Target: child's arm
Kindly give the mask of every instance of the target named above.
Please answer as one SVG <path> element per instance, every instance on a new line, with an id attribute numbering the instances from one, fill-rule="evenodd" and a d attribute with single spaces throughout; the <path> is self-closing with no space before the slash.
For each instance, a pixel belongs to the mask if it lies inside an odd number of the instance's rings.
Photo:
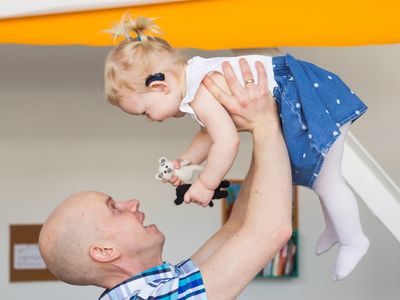
<path id="1" fill-rule="evenodd" d="M 212 144 L 212 141 L 206 129 L 207 128 L 202 127 L 198 133 L 193 138 L 191 143 L 184 153 L 180 156 L 179 160 L 189 160 L 191 164 L 201 164 L 207 157 L 210 148 Z"/>
<path id="2" fill-rule="evenodd" d="M 189 164 L 201 164 L 207 157 L 210 148 L 212 144 L 212 140 L 208 134 L 206 128 L 202 127 L 201 128 L 198 133 L 193 138 L 191 143 L 184 153 L 177 159 L 173 160 L 174 168 L 178 169 L 184 166 L 182 163 L 187 162 L 185 165 Z M 177 176 L 173 176 L 168 182 L 175 186 L 179 186 L 182 182 Z M 167 182 L 166 180 L 162 182 Z"/>
<path id="3" fill-rule="evenodd" d="M 192 106 L 198 118 L 203 122 L 207 129 L 212 143 L 208 155 L 207 165 L 202 172 L 199 177 L 185 195 L 184 202 L 193 202 L 202 204 L 204 206 L 208 205 L 214 190 L 219 184 L 230 168 L 237 154 L 239 146 L 239 137 L 235 126 L 230 116 L 223 107 L 209 92 L 203 85 L 201 85 L 192 104 Z M 212 74 L 213 78 L 220 79 L 219 74 Z"/>

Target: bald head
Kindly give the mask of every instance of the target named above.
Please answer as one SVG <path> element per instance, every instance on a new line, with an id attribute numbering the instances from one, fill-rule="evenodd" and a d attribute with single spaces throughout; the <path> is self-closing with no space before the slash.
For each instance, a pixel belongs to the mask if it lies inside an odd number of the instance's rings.
<path id="1" fill-rule="evenodd" d="M 89 251 L 92 244 L 103 239 L 102 232 L 101 216 L 96 215 L 96 207 L 102 204 L 98 199 L 107 195 L 97 192 L 82 192 L 73 195 L 64 200 L 50 215 L 43 225 L 39 239 L 39 245 L 41 254 L 49 269 L 55 276 L 64 281 L 73 284 L 85 285 L 94 284 L 94 277 L 96 274 L 96 263 L 90 258 Z"/>
<path id="2" fill-rule="evenodd" d="M 116 201 L 106 194 L 95 192 L 83 192 L 72 195 L 62 202 L 50 215 L 42 227 L 39 239 L 39 245 L 42 256 L 51 272 L 60 279 L 71 284 L 82 285 L 95 285 L 108 288 L 144 270 L 162 263 L 162 250 L 165 239 L 163 234 L 154 223 L 145 227 L 144 222 L 145 214 L 139 209 L 140 203 L 137 199 L 133 199 L 122 201 Z"/>

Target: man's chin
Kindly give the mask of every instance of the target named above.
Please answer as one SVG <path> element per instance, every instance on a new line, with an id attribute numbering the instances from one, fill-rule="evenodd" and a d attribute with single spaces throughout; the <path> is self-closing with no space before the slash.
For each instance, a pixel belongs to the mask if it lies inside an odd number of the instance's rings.
<path id="1" fill-rule="evenodd" d="M 148 233 L 161 235 L 163 240 L 165 240 L 165 238 L 164 233 L 159 230 L 157 226 L 158 225 L 152 224 L 151 224 L 147 226 L 146 225 L 145 229 Z"/>
<path id="2" fill-rule="evenodd" d="M 151 225 L 145 226 L 145 230 L 149 232 L 161 232 L 157 229 L 159 228 L 154 224 L 149 224 Z"/>

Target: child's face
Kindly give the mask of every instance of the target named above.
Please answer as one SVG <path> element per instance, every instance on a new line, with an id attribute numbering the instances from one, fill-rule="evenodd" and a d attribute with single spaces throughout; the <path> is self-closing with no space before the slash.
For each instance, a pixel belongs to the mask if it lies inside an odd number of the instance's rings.
<path id="1" fill-rule="evenodd" d="M 121 100 L 118 105 L 123 111 L 133 115 L 145 115 L 149 120 L 161 122 L 169 118 L 178 118 L 185 115 L 179 109 L 181 98 L 179 93 L 166 92 L 166 91 L 158 89 L 151 89 L 144 92 L 128 92 Z"/>

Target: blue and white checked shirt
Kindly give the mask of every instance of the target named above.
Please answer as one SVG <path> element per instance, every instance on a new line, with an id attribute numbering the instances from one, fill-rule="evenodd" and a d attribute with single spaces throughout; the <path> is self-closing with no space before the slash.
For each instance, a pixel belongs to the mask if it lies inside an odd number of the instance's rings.
<path id="1" fill-rule="evenodd" d="M 206 292 L 203 283 L 202 277 L 199 268 L 194 264 L 192 260 L 188 259 L 175 266 L 167 263 L 151 268 L 130 278 L 111 289 L 106 289 L 98 300 L 143 300 L 158 299 L 167 300 L 178 299 L 182 300 L 186 299 L 195 300 L 207 300 Z"/>

